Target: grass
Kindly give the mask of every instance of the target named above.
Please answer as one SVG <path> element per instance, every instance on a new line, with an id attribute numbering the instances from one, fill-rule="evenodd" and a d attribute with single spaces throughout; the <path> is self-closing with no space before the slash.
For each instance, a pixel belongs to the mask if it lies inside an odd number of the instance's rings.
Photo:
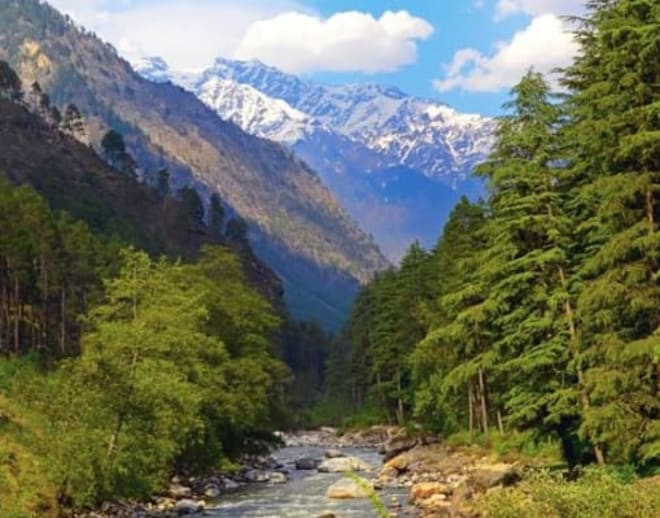
<path id="1" fill-rule="evenodd" d="M 533 461 L 534 465 L 559 466 L 564 466 L 565 462 L 562 455 L 561 446 L 558 440 L 547 438 L 536 438 L 533 433 L 512 431 L 507 433 L 492 432 L 487 435 L 479 433 L 459 432 L 448 437 L 445 442 L 451 447 L 471 447 L 476 446 L 492 452 L 498 458 L 512 461 L 521 459 Z"/>
<path id="2" fill-rule="evenodd" d="M 629 482 L 612 470 L 591 468 L 575 481 L 568 481 L 558 473 L 542 472 L 530 473 L 518 486 L 494 491 L 486 495 L 481 503 L 481 511 L 491 518 L 660 518 L 660 479 L 642 479 Z"/>

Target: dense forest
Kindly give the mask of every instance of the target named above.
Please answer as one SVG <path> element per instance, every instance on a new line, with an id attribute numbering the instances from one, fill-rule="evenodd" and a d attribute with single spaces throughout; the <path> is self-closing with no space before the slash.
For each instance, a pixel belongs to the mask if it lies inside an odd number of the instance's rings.
<path id="1" fill-rule="evenodd" d="M 60 112 L 36 83 L 26 91 L 13 69 L 0 61 L 0 132 L 3 142 L 0 161 L 8 170 L 0 175 L 0 467 L 0 516 L 54 516 L 68 509 L 94 505 L 108 499 L 149 496 L 168 481 L 173 471 L 191 474 L 208 472 L 246 452 L 261 451 L 271 440 L 271 431 L 292 421 L 292 413 L 315 395 L 302 383 L 292 384 L 292 373 L 319 386 L 323 357 L 314 356 L 329 339 L 315 324 L 292 322 L 285 312 L 277 277 L 256 259 L 247 240 L 245 222 L 227 215 L 221 199 L 213 194 L 206 204 L 193 188 L 171 189 L 167 170 L 144 171 L 130 155 L 119 131 L 108 130 L 97 153 L 87 143 L 84 120 L 73 104 Z"/>
<path id="2" fill-rule="evenodd" d="M 468 436 L 470 440 L 514 436 L 530 444 L 555 443 L 567 464 L 627 465 L 636 474 L 656 474 L 660 468 L 660 11 L 660 3 L 649 0 L 591 0 L 588 17 L 574 20 L 581 52 L 556 85 L 532 69 L 515 86 L 498 122 L 493 154 L 474 173 L 489 185 L 486 200 L 458 202 L 434 250 L 413 244 L 398 268 L 382 272 L 360 291 L 345 329 L 334 339 L 314 323 L 291 321 L 283 307 L 280 282 L 251 252 L 245 221 L 228 215 L 218 195 L 204 200 L 194 188 L 173 189 L 167 169 L 144 170 L 128 151 L 121 133 L 109 128 L 97 149 L 90 147 L 81 113 L 73 104 L 58 110 L 37 83 L 26 88 L 6 62 L 0 65 L 0 232 L 0 517 L 53 516 L 119 498 L 146 498 L 163 488 L 173 473 L 197 474 L 221 467 L 243 453 L 263 450 L 276 428 L 335 423 L 396 423 L 424 433 Z"/>
<path id="3" fill-rule="evenodd" d="M 364 419 L 423 425 L 426 429 L 447 434 L 464 431 L 485 434 L 525 433 L 532 441 L 555 438 L 570 463 L 631 464 L 641 471 L 656 471 L 660 465 L 660 233 L 660 4 L 644 0 L 606 1 L 592 1 L 589 17 L 575 21 L 581 53 L 563 73 L 558 95 L 542 75 L 531 69 L 513 89 L 499 121 L 492 156 L 475 171 L 488 185 L 487 199 L 473 203 L 464 198 L 454 209 L 438 244 L 431 252 L 412 245 L 400 268 L 380 274 L 358 297 L 350 322 L 329 358 L 330 399 L 359 410 Z"/>

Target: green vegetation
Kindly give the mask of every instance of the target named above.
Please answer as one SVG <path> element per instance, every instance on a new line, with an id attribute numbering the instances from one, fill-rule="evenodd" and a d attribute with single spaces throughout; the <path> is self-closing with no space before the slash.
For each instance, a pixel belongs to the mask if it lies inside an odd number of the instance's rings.
<path id="1" fill-rule="evenodd" d="M 11 179 L 21 186 L 0 177 L 0 395 L 0 516 L 11 518 L 58 516 L 68 508 L 92 507 L 105 500 L 121 498 L 147 498 L 165 486 L 174 471 L 193 474 L 230 466 L 238 455 L 262 446 L 274 427 L 284 425 L 290 370 L 277 354 L 282 315 L 257 287 L 271 275 L 255 260 L 248 243 L 239 235 L 223 233 L 221 202 L 212 203 L 208 229 L 203 202 L 193 189 L 182 192 L 180 201 L 168 197 L 162 185 L 159 193 L 122 171 L 107 168 L 89 148 L 65 137 L 43 119 L 6 99 L 0 101 L 0 109 L 27 120 L 37 138 L 29 151 L 32 161 Z M 167 243 L 152 242 L 151 254 L 139 248 L 141 231 L 155 228 L 132 217 L 131 198 L 140 199 L 140 211 L 167 216 L 174 207 L 179 229 Z M 99 203 L 80 212 L 77 202 L 86 195 L 82 176 L 93 186 Z M 39 176 L 39 155 L 48 155 L 53 174 L 45 186 Z M 7 144 L 20 155 L 25 134 L 17 129 Z M 61 171 L 69 159 L 85 172 Z M 85 218 L 85 222 L 51 206 L 67 207 Z M 80 198 L 62 197 L 75 184 Z M 185 251 L 185 262 L 177 254 L 163 255 L 172 249 Z M 112 233 L 111 228 L 133 228 L 136 232 Z M 191 242 L 189 235 L 202 236 L 207 243 Z M 69 121 L 77 123 L 76 109 L 71 108 Z M 32 183 L 52 199 L 47 199 L 28 184 Z M 64 147 L 49 148 L 52 140 Z M 119 133 L 109 140 L 121 141 Z"/>
<path id="2" fill-rule="evenodd" d="M 660 488 L 657 481 L 642 480 L 631 483 L 615 473 L 599 469 L 587 470 L 577 481 L 570 482 L 557 475 L 546 472 L 535 473 L 528 476 L 519 486 L 490 492 L 481 504 L 482 509 L 492 518 L 517 518 L 523 516 L 527 518 L 657 518 L 660 507 Z"/>
<path id="3" fill-rule="evenodd" d="M 583 50 L 562 76 L 567 95 L 555 96 L 543 77 L 531 69 L 513 89 L 498 126 L 493 154 L 477 171 L 490 187 L 487 199 L 473 204 L 465 199 L 455 207 L 436 248 L 428 253 L 413 246 L 399 269 L 378 276 L 358 297 L 349 325 L 329 354 L 329 399 L 352 409 L 380 408 L 382 420 L 419 425 L 428 430 L 474 440 L 501 450 L 560 451 L 567 464 L 628 465 L 641 474 L 655 473 L 660 467 L 660 214 L 660 64 L 657 59 L 660 42 L 660 4 L 647 0 L 591 1 L 589 14 L 576 33 Z M 581 485 L 530 482 L 530 490 L 556 491 L 551 499 L 560 501 L 562 492 L 580 491 Z M 614 500 L 579 516 L 634 516 Z M 561 508 L 542 507 L 548 515 L 567 516 Z M 604 488 L 613 481 L 604 477 L 595 485 Z M 640 499 L 639 516 L 646 516 Z"/>
<path id="4" fill-rule="evenodd" d="M 247 285 L 237 257 L 225 248 L 206 246 L 195 264 L 150 258 L 146 253 L 127 247 L 114 254 L 103 241 L 90 234 L 86 226 L 63 215 L 55 221 L 45 202 L 29 188 L 11 186 L 5 182 L 0 185 L 4 210 L 12 210 L 10 232 L 2 234 L 3 293 L 7 294 L 0 317 L 4 358 L 0 362 L 0 484 L 3 488 L 2 516 L 49 516 L 57 511 L 56 500 L 77 507 L 116 497 L 147 497 L 166 483 L 174 466 L 191 473 L 217 467 L 249 446 L 250 437 L 262 437 L 282 415 L 282 389 L 289 377 L 288 367 L 275 357 L 271 338 L 280 321 L 266 300 Z"/>

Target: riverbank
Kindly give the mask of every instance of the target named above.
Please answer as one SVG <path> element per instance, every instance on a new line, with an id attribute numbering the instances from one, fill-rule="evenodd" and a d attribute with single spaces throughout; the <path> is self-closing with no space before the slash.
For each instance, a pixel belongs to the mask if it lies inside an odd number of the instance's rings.
<path id="1" fill-rule="evenodd" d="M 607 509 L 635 509 L 636 514 L 601 514 L 614 517 L 659 518 L 660 512 L 653 514 L 654 499 L 651 488 L 660 489 L 660 479 L 648 479 L 636 485 L 627 485 L 602 472 L 569 482 L 558 471 L 555 476 L 547 475 L 548 458 L 528 457 L 515 452 L 497 454 L 486 447 L 453 444 L 433 437 L 410 437 L 397 427 L 379 426 L 340 435 L 333 428 L 279 435 L 284 447 L 269 455 L 243 458 L 240 466 L 231 473 L 216 473 L 204 478 L 173 477 L 166 491 L 146 503 L 105 504 L 100 510 L 82 515 L 87 518 L 173 518 L 184 515 L 247 517 L 362 518 L 389 516 L 393 518 L 478 518 L 486 516 L 501 517 L 537 516 L 536 509 L 544 517 L 564 517 L 562 509 L 580 509 L 579 503 L 561 501 L 577 491 L 584 491 L 582 499 L 597 498 L 604 502 L 617 493 L 630 494 L 630 503 L 609 502 Z M 611 494 L 591 496 L 592 490 Z M 601 516 L 597 514 L 578 514 L 569 516 Z"/>

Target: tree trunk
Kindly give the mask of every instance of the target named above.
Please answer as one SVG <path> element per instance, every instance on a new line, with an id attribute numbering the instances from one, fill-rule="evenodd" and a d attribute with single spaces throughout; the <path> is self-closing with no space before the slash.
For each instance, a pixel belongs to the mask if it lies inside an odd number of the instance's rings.
<path id="1" fill-rule="evenodd" d="M 500 410 L 497 410 L 497 419 L 499 431 L 501 435 L 504 435 L 504 427 L 503 422 L 502 415 Z"/>
<path id="2" fill-rule="evenodd" d="M 398 419 L 399 425 L 403 426 L 405 423 L 405 418 L 403 401 L 402 396 L 402 386 L 401 373 L 399 369 L 397 372 L 397 377 L 398 399 Z"/>
<path id="3" fill-rule="evenodd" d="M 558 270 L 562 286 L 566 293 L 566 300 L 564 306 L 566 316 L 569 328 L 569 334 L 571 346 L 571 352 L 576 365 L 576 372 L 578 380 L 578 390 L 580 403 L 584 411 L 589 411 L 591 403 L 586 387 L 585 377 L 579 356 L 579 340 L 572 306 L 568 297 L 567 280 L 563 269 L 560 265 Z M 597 444 L 593 445 L 594 455 L 599 465 L 605 465 L 605 457 L 601 446 Z"/>
<path id="4" fill-rule="evenodd" d="M 14 321 L 14 351 L 17 356 L 20 352 L 20 322 L 22 318 L 21 310 L 20 297 L 20 289 L 19 284 L 18 277 L 15 277 L 14 282 L 14 304 L 15 308 Z"/>
<path id="5" fill-rule="evenodd" d="M 60 290 L 60 335 L 59 340 L 60 352 L 62 356 L 66 356 L 66 293 L 65 288 L 63 285 Z"/>
<path id="6" fill-rule="evenodd" d="M 480 398 L 483 431 L 485 435 L 488 435 L 488 414 L 486 396 L 485 383 L 482 369 L 480 368 L 478 371 L 478 375 Z"/>
<path id="7" fill-rule="evenodd" d="M 474 423 L 473 394 L 473 385 L 472 380 L 469 380 L 468 385 L 468 401 L 469 423 L 469 433 L 472 434 L 474 429 Z"/>

